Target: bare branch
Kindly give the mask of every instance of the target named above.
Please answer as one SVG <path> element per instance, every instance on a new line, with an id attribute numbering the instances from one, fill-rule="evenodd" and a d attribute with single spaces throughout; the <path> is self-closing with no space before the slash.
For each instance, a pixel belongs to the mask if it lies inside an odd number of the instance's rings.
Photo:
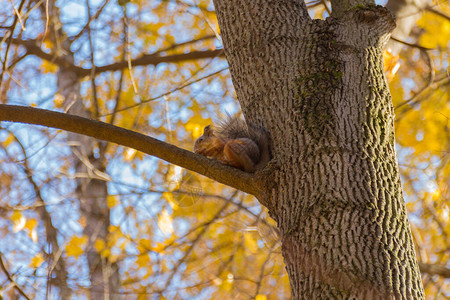
<path id="1" fill-rule="evenodd" d="M 409 43 L 405 41 L 398 39 L 392 36 L 391 37 L 390 39 L 394 41 L 410 47 L 417 48 L 423 51 L 434 50 L 431 48 L 427 48 L 417 44 Z"/>
<path id="2" fill-rule="evenodd" d="M 223 71 L 228 69 L 228 67 L 219 70 L 215 72 L 202 77 L 192 81 L 191 82 L 188 78 L 188 82 L 180 85 L 164 93 L 151 98 L 144 99 L 139 102 L 129 106 L 120 108 L 115 108 L 114 112 L 116 113 L 120 112 L 137 107 L 149 102 L 162 98 L 191 85 L 195 83 L 211 77 L 216 75 L 222 72 Z M 101 115 L 103 116 L 107 116 L 111 114 L 104 114 L 106 115 Z"/>
<path id="3" fill-rule="evenodd" d="M 104 66 L 96 67 L 94 71 L 90 68 L 88 69 L 79 67 L 68 61 L 54 54 L 45 52 L 40 48 L 35 40 L 30 40 L 12 39 L 12 44 L 21 45 L 25 47 L 28 54 L 33 54 L 40 58 L 56 64 L 60 67 L 63 67 L 73 71 L 75 73 L 80 77 L 83 77 L 111 71 L 116 71 L 128 68 L 128 61 L 123 61 Z M 159 54 L 145 54 L 138 58 L 131 60 L 131 66 L 138 66 L 157 65 L 161 63 L 173 63 L 200 59 L 220 57 L 224 56 L 223 49 L 216 49 L 214 50 L 192 51 L 188 53 L 177 54 L 164 56 L 160 56 Z"/>
<path id="4" fill-rule="evenodd" d="M 450 21 L 450 15 L 447 14 L 442 11 L 437 10 L 432 7 L 433 6 L 429 6 L 425 8 L 426 10 L 444 18 L 448 21 Z"/>
<path id="5" fill-rule="evenodd" d="M 91 71 L 90 79 L 91 79 L 92 96 L 94 111 L 95 119 L 98 119 L 99 115 L 99 104 L 97 92 L 97 88 L 95 80 L 95 71 L 96 67 L 95 62 L 95 45 L 92 38 L 92 31 L 90 25 L 90 21 L 86 26 L 87 27 L 89 46 L 91 65 L 92 66 Z M 88 18 L 89 22 L 92 18 L 91 17 L 90 9 L 89 0 L 86 0 L 86 5 L 88 16 Z M 107 2 L 106 0 L 105 4 L 105 6 Z"/>
<path id="6" fill-rule="evenodd" d="M 60 129 L 129 147 L 150 155 L 155 156 L 171 163 L 175 164 L 203 175 L 222 183 L 256 196 L 263 196 L 264 188 L 253 174 L 241 171 L 235 168 L 223 165 L 216 161 L 142 134 L 106 123 L 68 114 L 30 107 L 8 105 L 0 104 L 0 121 L 6 121 L 40 125 Z"/>
<path id="7" fill-rule="evenodd" d="M 395 107 L 395 110 L 397 110 L 404 106 L 404 105 L 409 104 L 409 107 L 404 109 L 397 117 L 398 118 L 399 116 L 407 111 L 418 103 L 424 99 L 423 96 L 430 92 L 443 86 L 449 85 L 450 83 L 450 76 L 447 76 L 437 80 L 429 84 L 424 87 L 412 97 L 409 99 L 399 104 Z"/>
<path id="8" fill-rule="evenodd" d="M 67 283 L 67 275 L 66 264 L 62 257 L 57 254 L 61 252 L 57 238 L 57 230 L 53 224 L 51 216 L 46 207 L 46 202 L 43 197 L 40 188 L 33 177 L 33 173 L 28 164 L 28 156 L 25 148 L 19 138 L 10 132 L 19 146 L 24 156 L 22 167 L 28 181 L 33 188 L 37 200 L 37 204 L 34 208 L 38 213 L 44 224 L 45 231 L 48 244 L 51 245 L 49 255 L 51 260 L 49 262 L 49 271 L 48 278 L 50 279 L 53 271 L 51 265 L 52 265 L 55 270 L 56 276 L 52 282 L 60 288 L 60 292 L 63 299 L 70 299 L 71 291 Z M 14 160 L 5 149 L 6 154 L 12 162 Z"/>
<path id="9" fill-rule="evenodd" d="M 441 276 L 445 278 L 450 278 L 450 269 L 446 267 L 443 265 L 434 264 L 430 264 L 419 262 L 419 267 L 421 272 L 430 274 L 431 275 L 437 275 Z"/>
<path id="10" fill-rule="evenodd" d="M 217 38 L 216 37 L 215 35 L 206 35 L 208 36 L 199 37 L 201 38 L 190 40 L 185 42 L 177 43 L 179 44 L 174 44 L 170 46 L 159 50 L 154 53 L 153 54 L 153 55 L 165 52 L 176 49 L 177 48 L 185 46 L 196 43 L 200 41 Z"/>
<path id="11" fill-rule="evenodd" d="M 18 9 L 15 9 L 13 3 L 13 7 L 16 14 L 12 25 L 11 26 L 9 35 L 9 39 L 8 39 L 4 57 L 3 62 L 2 70 L 0 76 L 0 86 L 1 86 L 3 79 L 4 74 L 7 69 L 6 67 L 8 60 L 8 55 L 11 44 L 13 40 L 13 36 L 15 28 L 17 23 L 20 19 L 20 14 L 24 5 L 26 1 L 22 0 L 20 4 Z M 4 39 L 3 37 L 2 40 Z"/>
<path id="12" fill-rule="evenodd" d="M 187 53 L 170 55 L 166 56 L 162 56 L 150 54 L 145 54 L 138 58 L 131 60 L 132 67 L 137 66 L 156 65 L 162 63 L 171 63 L 192 60 L 208 58 L 212 58 L 224 56 L 223 49 L 217 49 L 215 50 L 193 51 Z M 111 64 L 106 66 L 96 67 L 95 74 L 101 73 L 109 71 L 115 71 L 127 68 L 128 62 L 125 61 Z M 78 76 L 86 76 L 90 74 L 91 70 L 90 69 L 78 68 L 82 70 L 77 71 Z"/>
<path id="13" fill-rule="evenodd" d="M 72 42 L 73 41 L 81 37 L 86 30 L 90 27 L 91 22 L 95 20 L 99 17 L 103 10 L 109 2 L 109 0 L 106 0 L 102 5 L 97 11 L 94 15 L 95 16 L 91 17 L 89 15 L 88 21 L 85 25 L 75 36 L 71 37 Z"/>
<path id="14" fill-rule="evenodd" d="M 7 277 L 9 281 L 13 284 L 15 288 L 22 296 L 28 300 L 32 299 L 31 298 L 27 296 L 8 271 L 4 263 L 2 256 L 4 256 L 3 255 L 0 251 L 0 266 L 3 271 Z"/>

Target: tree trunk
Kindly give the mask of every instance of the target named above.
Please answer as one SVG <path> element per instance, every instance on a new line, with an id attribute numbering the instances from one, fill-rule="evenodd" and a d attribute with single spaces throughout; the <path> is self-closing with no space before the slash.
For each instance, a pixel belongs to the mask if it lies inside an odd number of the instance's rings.
<path id="1" fill-rule="evenodd" d="M 94 246 L 95 242 L 99 240 L 107 241 L 110 222 L 110 211 L 107 205 L 107 183 L 105 178 L 101 178 L 98 174 L 105 171 L 106 167 L 103 163 L 103 159 L 94 157 L 94 153 L 97 141 L 86 136 L 70 133 L 68 135 L 68 144 L 71 145 L 77 179 L 76 195 L 80 203 L 80 214 L 85 220 L 86 225 L 82 233 L 88 237 L 88 241 L 86 249 L 91 284 L 90 291 L 90 299 L 118 299 L 119 277 L 117 264 L 109 262 L 107 258 L 98 253 Z M 85 117 L 89 117 L 89 113 L 81 102 L 80 87 L 77 76 L 72 71 L 62 68 L 58 75 L 58 90 L 62 91 L 65 101 L 69 113 Z"/>
<path id="2" fill-rule="evenodd" d="M 386 9 L 372 5 L 358 5 L 357 1 L 332 1 L 334 15 L 324 21 L 310 19 L 303 1 L 266 1 L 214 0 L 227 59 L 238 98 L 247 121 L 264 126 L 270 134 L 273 161 L 269 164 L 277 170 L 268 177 L 266 195 L 260 198 L 277 222 L 281 234 L 282 250 L 291 285 L 293 299 L 417 299 L 424 298 L 424 294 L 403 199 L 394 143 L 394 114 L 390 95 L 383 71 L 382 49 L 395 25 L 391 14 Z"/>
<path id="3" fill-rule="evenodd" d="M 79 200 L 81 216 L 85 219 L 85 227 L 82 232 L 88 239 L 86 250 L 91 285 L 90 290 L 90 299 L 118 299 L 119 282 L 118 265 L 109 261 L 108 257 L 103 257 L 94 247 L 95 241 L 100 240 L 107 242 L 110 223 L 110 211 L 107 205 L 107 185 L 106 176 L 102 176 L 106 168 L 102 151 L 95 157 L 95 150 L 100 148 L 97 141 L 86 136 L 68 133 L 68 143 L 71 147 L 76 175 L 76 196 Z M 65 110 L 69 113 L 83 117 L 90 118 L 90 113 L 82 102 L 80 82 L 77 73 L 71 68 L 59 67 L 57 87 L 64 99 Z M 74 55 L 71 49 L 71 45 L 62 29 L 59 18 L 59 13 L 54 1 L 50 1 L 50 24 L 53 28 L 53 41 L 59 49 L 63 59 L 74 64 Z"/>

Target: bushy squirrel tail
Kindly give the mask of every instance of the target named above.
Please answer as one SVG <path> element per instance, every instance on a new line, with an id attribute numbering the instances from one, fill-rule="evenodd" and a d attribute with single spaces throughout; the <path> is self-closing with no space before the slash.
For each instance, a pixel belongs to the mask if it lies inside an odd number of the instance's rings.
<path id="1" fill-rule="evenodd" d="M 262 169 L 270 160 L 269 138 L 267 132 L 262 128 L 255 126 L 251 124 L 247 124 L 243 119 L 238 116 L 233 116 L 227 115 L 226 117 L 218 122 L 215 129 L 218 136 L 224 138 L 229 139 L 248 138 L 252 140 L 257 144 L 260 151 L 260 157 L 259 161 L 256 165 L 254 170 Z"/>

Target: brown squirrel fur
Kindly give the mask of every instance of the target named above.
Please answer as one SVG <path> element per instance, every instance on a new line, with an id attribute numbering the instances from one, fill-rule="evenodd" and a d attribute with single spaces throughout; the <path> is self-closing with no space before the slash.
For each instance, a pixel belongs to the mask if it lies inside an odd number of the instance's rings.
<path id="1" fill-rule="evenodd" d="M 264 167 L 270 159 L 267 133 L 263 129 L 246 124 L 245 121 L 238 117 L 229 117 L 216 125 L 212 124 L 205 127 L 203 135 L 196 140 L 194 147 L 194 152 L 205 156 L 209 158 L 215 158 L 221 163 L 235 167 L 248 172 L 253 172 Z"/>

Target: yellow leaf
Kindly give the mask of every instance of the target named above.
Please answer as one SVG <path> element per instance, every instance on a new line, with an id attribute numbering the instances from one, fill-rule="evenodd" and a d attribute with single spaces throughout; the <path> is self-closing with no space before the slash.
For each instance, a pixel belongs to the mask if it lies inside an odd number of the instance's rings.
<path id="1" fill-rule="evenodd" d="M 164 208 L 159 216 L 158 223 L 158 225 L 161 231 L 166 235 L 171 235 L 173 232 L 173 228 L 172 219 L 171 217 L 165 208 Z"/>
<path id="2" fill-rule="evenodd" d="M 182 168 L 178 166 L 170 165 L 169 167 L 169 171 L 166 176 L 167 176 L 167 182 L 169 183 L 168 190 L 171 191 L 172 191 L 179 188 L 181 181 L 183 173 L 183 168 Z"/>
<path id="3" fill-rule="evenodd" d="M 108 195 L 106 200 L 108 208 L 112 208 L 119 204 L 119 200 L 117 196 L 113 195 Z"/>
<path id="4" fill-rule="evenodd" d="M 108 248 L 106 248 L 100 252 L 101 256 L 106 258 L 109 257 L 110 257 L 111 253 L 110 249 Z"/>
<path id="5" fill-rule="evenodd" d="M 244 244 L 247 250 L 248 250 L 252 253 L 257 253 L 258 251 L 258 247 L 256 239 L 253 237 L 252 233 L 248 232 L 247 232 L 245 233 L 244 234 Z"/>
<path id="6" fill-rule="evenodd" d="M 45 38 L 42 45 L 44 49 L 49 50 L 51 50 L 55 48 L 54 44 L 47 38 Z"/>
<path id="7" fill-rule="evenodd" d="M 439 200 L 439 199 L 441 195 L 441 191 L 437 188 L 432 194 L 432 198 L 434 202 L 435 201 Z"/>
<path id="8" fill-rule="evenodd" d="M 112 263 L 116 262 L 118 260 L 119 256 L 117 255 L 109 255 L 109 261 Z"/>
<path id="9" fill-rule="evenodd" d="M 156 247 L 152 247 L 151 250 L 155 252 L 160 253 L 164 252 L 165 246 L 164 244 L 160 243 L 156 243 Z"/>
<path id="10" fill-rule="evenodd" d="M 267 296 L 262 294 L 258 294 L 255 298 L 255 300 L 267 300 Z"/>
<path id="11" fill-rule="evenodd" d="M 138 255 L 138 257 L 136 261 L 137 265 L 144 268 L 150 266 L 151 260 L 150 262 L 150 258 L 148 254 L 149 253 L 143 253 L 145 254 Z"/>
<path id="12" fill-rule="evenodd" d="M 13 232 L 15 233 L 21 230 L 25 227 L 26 221 L 25 217 L 18 211 L 14 211 L 11 217 L 11 219 L 13 223 Z"/>
<path id="13" fill-rule="evenodd" d="M 121 230 L 120 227 L 110 225 L 109 228 L 109 233 L 107 243 L 107 247 L 112 248 L 110 247 L 114 247 L 117 244 L 120 239 L 124 237 L 124 235 Z"/>
<path id="14" fill-rule="evenodd" d="M 223 280 L 218 277 L 215 277 L 213 280 L 213 284 L 217 286 L 218 286 L 222 285 L 223 281 Z"/>
<path id="15" fill-rule="evenodd" d="M 84 253 L 84 252 L 83 248 L 86 246 L 88 239 L 86 236 L 79 237 L 77 236 L 73 236 L 66 246 L 65 249 L 68 256 L 73 256 L 77 258 Z"/>
<path id="16" fill-rule="evenodd" d="M 8 134 L 8 135 L 5 141 L 2 142 L 6 148 L 8 146 L 14 141 L 15 141 L 15 139 L 13 135 L 12 134 Z"/>
<path id="17" fill-rule="evenodd" d="M 140 239 L 138 242 L 137 247 L 139 252 L 141 253 L 146 252 L 151 249 L 151 241 L 147 239 Z"/>
<path id="18" fill-rule="evenodd" d="M 37 268 L 41 266 L 41 265 L 44 261 L 44 259 L 41 253 L 39 253 L 31 259 L 30 267 L 35 268 Z"/>
<path id="19" fill-rule="evenodd" d="M 57 70 L 57 65 L 54 64 L 45 60 L 43 60 L 41 67 L 42 71 L 45 73 L 55 73 Z"/>
<path id="20" fill-rule="evenodd" d="M 100 238 L 96 240 L 94 244 L 94 248 L 98 251 L 96 252 L 101 252 L 105 247 L 105 241 L 102 239 Z"/>
<path id="21" fill-rule="evenodd" d="M 37 220 L 35 219 L 30 219 L 26 220 L 25 228 L 26 228 L 30 231 L 31 231 L 35 228 L 37 224 Z"/>
<path id="22" fill-rule="evenodd" d="M 439 46 L 445 48 L 450 38 L 450 23 L 443 18 L 436 18 L 432 13 L 428 12 L 424 12 L 421 18 L 418 22 L 418 26 L 424 29 L 424 31 L 420 37 L 420 44 L 425 47 L 432 48 L 436 48 Z"/>
<path id="23" fill-rule="evenodd" d="M 37 220 L 35 219 L 27 219 L 24 227 L 28 230 L 28 234 L 32 241 L 36 243 L 38 240 L 37 232 L 36 230 Z"/>
<path id="24" fill-rule="evenodd" d="M 394 77 L 400 66 L 399 59 L 399 55 L 393 56 L 389 49 L 388 49 L 383 52 L 384 68 L 384 69 L 389 81 Z"/>
<path id="25" fill-rule="evenodd" d="M 131 161 L 134 157 L 137 151 L 136 150 L 132 148 L 128 148 L 125 152 L 124 156 L 124 160 L 127 161 Z"/>
<path id="26" fill-rule="evenodd" d="M 128 242 L 126 241 L 122 241 L 119 245 L 119 249 L 123 251 L 125 251 L 125 249 L 128 244 Z"/>
<path id="27" fill-rule="evenodd" d="M 228 292 L 230 291 L 233 285 L 234 277 L 232 273 L 228 273 L 227 276 L 226 280 L 224 280 L 220 288 L 225 291 Z"/>
<path id="28" fill-rule="evenodd" d="M 19 221 L 23 218 L 21 213 L 19 212 L 21 211 L 14 211 L 11 216 L 11 221 L 12 219 L 13 223 L 15 223 Z"/>
<path id="29" fill-rule="evenodd" d="M 56 93 L 54 96 L 54 104 L 56 108 L 61 108 L 63 105 L 65 99 L 64 96 L 59 93 Z"/>

